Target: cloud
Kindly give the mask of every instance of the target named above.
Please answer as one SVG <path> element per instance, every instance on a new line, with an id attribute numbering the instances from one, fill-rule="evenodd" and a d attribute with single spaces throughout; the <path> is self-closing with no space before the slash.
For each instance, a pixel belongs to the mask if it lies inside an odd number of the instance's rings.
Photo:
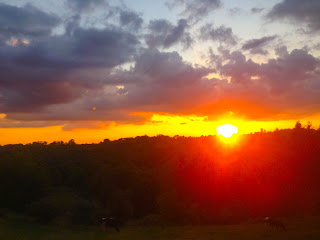
<path id="1" fill-rule="evenodd" d="M 192 114 L 216 116 L 232 110 L 237 116 L 245 116 L 250 119 L 269 119 L 288 111 L 294 111 L 298 114 L 312 113 L 316 111 L 320 103 L 318 96 L 320 92 L 319 60 L 302 49 L 295 49 L 289 53 L 285 46 L 276 50 L 277 57 L 269 59 L 265 64 L 259 64 L 248 58 L 240 51 L 231 52 L 220 47 L 217 55 L 212 55 L 213 68 L 196 66 L 184 61 L 178 52 L 162 52 L 156 49 L 142 49 L 133 56 L 134 65 L 129 69 L 114 69 L 107 71 L 101 68 L 101 76 L 96 69 L 78 69 L 78 73 L 70 70 L 68 74 L 62 74 L 61 79 L 52 73 L 53 78 L 45 79 L 45 83 L 28 81 L 20 76 L 20 82 L 11 86 L 9 80 L 5 89 L 14 91 L 10 95 L 6 94 L 0 86 L 1 95 L 0 105 L 8 107 L 0 110 L 8 110 L 7 119 L 22 121 L 42 121 L 68 122 L 68 128 L 86 126 L 85 122 L 78 124 L 72 122 L 83 121 L 112 121 L 123 123 L 144 121 L 144 117 L 131 113 L 144 112 L 157 112 L 177 114 Z M 218 73 L 222 79 L 209 79 L 205 77 L 210 73 Z M 25 93 L 18 102 L 13 96 L 17 97 L 20 93 Z M 42 110 L 38 102 L 42 102 Z"/>
<path id="2" fill-rule="evenodd" d="M 264 37 L 257 39 L 253 39 L 249 40 L 243 45 L 242 49 L 245 50 L 249 50 L 257 48 L 259 48 L 266 45 L 268 43 L 276 39 L 277 37 L 275 34 L 274 36 L 270 36 Z"/>
<path id="3" fill-rule="evenodd" d="M 79 14 L 75 14 L 77 15 L 74 15 L 65 19 L 64 24 L 66 34 L 71 36 L 73 34 L 74 30 L 80 27 L 81 16 Z"/>
<path id="4" fill-rule="evenodd" d="M 186 20 L 182 19 L 178 20 L 176 27 L 168 21 L 164 19 L 159 19 L 150 21 L 148 28 L 149 32 L 145 37 L 146 42 L 148 46 L 152 48 L 159 47 L 168 48 L 176 44 L 181 43 L 186 48 L 190 47 L 192 43 L 192 39 L 190 34 L 188 31 L 189 26 Z"/>
<path id="5" fill-rule="evenodd" d="M 206 75 L 214 70 L 202 67 L 195 67 L 188 63 L 184 62 L 181 56 L 176 52 L 161 52 L 155 49 L 145 49 L 140 55 L 136 56 L 134 67 L 129 70 L 118 70 L 114 76 L 108 75 L 106 79 L 126 79 L 121 83 L 121 87 L 115 84 L 102 83 L 102 85 L 98 85 L 94 80 L 92 84 L 97 84 L 97 87 L 85 88 L 89 92 L 83 91 L 82 94 L 72 101 L 68 101 L 58 104 L 47 104 L 45 110 L 37 109 L 24 111 L 21 109 L 7 113 L 8 118 L 23 121 L 47 120 L 54 121 L 76 121 L 81 120 L 104 121 L 131 122 L 143 120 L 140 116 L 130 114 L 136 112 L 151 112 L 155 111 L 164 112 L 184 112 L 189 111 L 203 101 L 203 97 L 207 97 L 213 86 L 213 82 L 205 79 Z M 47 88 L 45 92 L 51 91 Z M 73 86 L 73 89 L 80 89 Z"/>
<path id="6" fill-rule="evenodd" d="M 19 121 L 11 119 L 5 118 L 0 118 L 0 128 L 38 128 L 54 126 L 60 126 L 65 124 L 63 122 L 53 121 Z"/>
<path id="7" fill-rule="evenodd" d="M 252 54 L 256 54 L 267 55 L 269 51 L 262 49 L 271 42 L 275 40 L 278 37 L 275 35 L 273 36 L 268 36 L 257 39 L 253 39 L 246 41 L 246 43 L 242 46 L 242 50 L 250 50 L 251 55 Z"/>
<path id="8" fill-rule="evenodd" d="M 251 55 L 252 54 L 261 55 L 268 55 L 269 53 L 269 51 L 261 47 L 257 48 L 254 48 L 250 50 Z"/>
<path id="9" fill-rule="evenodd" d="M 202 108 L 203 113 L 210 114 L 208 113 L 217 114 L 217 111 L 228 109 L 238 115 L 242 115 L 252 119 L 277 119 L 277 115 L 286 116 L 302 116 L 317 113 L 320 106 L 320 102 L 317 96 L 320 94 L 320 74 L 318 70 L 320 66 L 320 61 L 309 53 L 304 49 L 295 49 L 290 52 L 284 46 L 275 50 L 277 57 L 269 59 L 267 63 L 259 64 L 249 59 L 240 51 L 232 52 L 220 48 L 218 54 L 215 54 L 211 51 L 209 55 L 211 63 L 215 65 L 217 72 L 225 78 L 230 80 L 227 84 L 222 81 L 218 82 L 215 88 L 218 96 L 214 101 L 208 100 L 208 106 Z"/>
<path id="10" fill-rule="evenodd" d="M 38 68 L 44 71 L 56 70 L 65 71 L 79 68 L 94 67 L 114 67 L 129 60 L 132 55 L 136 50 L 136 47 L 139 43 L 138 39 L 133 35 L 118 28 L 110 26 L 103 29 L 90 28 L 86 29 L 81 27 L 74 29 L 72 36 L 66 35 L 62 35 L 50 36 L 46 38 L 34 39 L 29 45 L 18 48 L 14 48 L 6 46 L 0 49 L 3 53 L 7 55 L 7 64 L 5 64 L 5 59 L 0 59 L 4 61 L 3 66 L 7 65 L 11 63 L 17 66 L 22 66 L 31 68 Z"/>
<path id="11" fill-rule="evenodd" d="M 225 27 L 224 25 L 220 26 L 221 27 L 214 28 L 212 24 L 207 24 L 200 28 L 200 39 L 205 40 L 217 41 L 228 45 L 236 45 L 237 43 L 237 38 L 233 33 L 232 28 Z"/>
<path id="12" fill-rule="evenodd" d="M 263 80 L 268 83 L 271 88 L 273 92 L 279 94 L 290 90 L 295 87 L 300 87 L 304 88 L 309 84 L 309 80 L 314 72 L 319 66 L 319 60 L 310 54 L 306 50 L 300 49 L 294 49 L 290 54 L 285 47 L 281 47 L 283 48 L 276 49 L 277 59 L 271 59 L 265 64 L 261 64 L 260 74 Z"/>
<path id="13" fill-rule="evenodd" d="M 67 0 L 68 5 L 77 12 L 81 12 L 80 13 L 84 12 L 89 11 L 97 7 L 105 5 L 107 6 L 107 1 L 105 0 Z"/>
<path id="14" fill-rule="evenodd" d="M 223 55 L 221 59 L 219 59 L 218 66 L 220 73 L 224 76 L 229 77 L 231 78 L 231 82 L 245 84 L 251 82 L 251 78 L 257 74 L 259 70 L 259 64 L 255 63 L 251 59 L 247 60 L 244 54 L 240 51 L 235 51 L 237 52 L 228 53 Z M 223 61 L 224 63 L 227 59 L 227 64 L 222 64 Z"/>
<path id="15" fill-rule="evenodd" d="M 109 28 L 101 29 L 103 30 L 95 29 L 84 29 L 80 28 L 75 31 L 73 40 L 72 45 L 74 46 L 69 46 L 71 49 L 71 56 L 75 58 L 79 57 L 79 65 L 83 64 L 87 66 L 93 65 L 94 66 L 98 66 L 113 67 L 128 61 L 136 49 L 135 48 L 139 42 L 137 38 L 133 35 L 129 33 L 113 27 Z"/>
<path id="16" fill-rule="evenodd" d="M 209 13 L 221 7 L 222 5 L 221 1 L 219 0 L 167 0 L 167 5 L 170 8 L 178 6 L 182 6 L 184 9 L 181 13 L 182 16 L 193 22 L 196 22 L 207 16 Z"/>
<path id="17" fill-rule="evenodd" d="M 161 52 L 155 49 L 145 50 L 145 51 L 135 59 L 135 66 L 133 70 L 130 74 L 135 75 L 142 75 L 147 76 L 151 84 L 158 84 L 162 86 L 169 86 L 172 88 L 176 88 L 185 86 L 193 83 L 197 81 L 203 77 L 211 71 L 206 68 L 194 68 L 190 63 L 184 62 L 181 56 L 176 51 L 172 52 Z"/>
<path id="18" fill-rule="evenodd" d="M 244 10 L 238 7 L 233 8 L 229 9 L 229 14 L 232 16 L 236 16 L 241 14 L 245 12 Z"/>
<path id="19" fill-rule="evenodd" d="M 264 8 L 251 8 L 251 13 L 256 14 L 258 14 L 262 12 L 263 10 L 264 12 Z"/>
<path id="20" fill-rule="evenodd" d="M 288 50 L 285 46 L 275 49 L 274 57 L 266 57 L 263 64 L 246 57 L 246 51 L 257 54 L 266 54 L 265 47 L 278 37 L 270 36 L 246 41 L 240 50 L 233 52 L 227 49 L 238 41 L 231 28 L 223 26 L 218 27 L 208 24 L 200 27 L 201 39 L 222 43 L 217 52 L 210 51 L 209 66 L 196 65 L 185 61 L 179 52 L 167 49 L 180 44 L 189 47 L 192 42 L 189 20 L 179 19 L 175 25 L 164 19 L 151 20 L 145 30 L 142 26 L 144 21 L 140 15 L 126 8 L 114 8 L 114 14 L 110 21 L 97 27 L 81 24 L 83 19 L 79 14 L 62 21 L 57 17 L 26 6 L 13 8 L 17 12 L 31 13 L 34 24 L 23 23 L 17 18 L 0 16 L 5 19 L 10 19 L 11 29 L 0 28 L 0 36 L 6 40 L 0 46 L 0 112 L 6 114 L 6 119 L 0 118 L 0 126 L 7 127 L 66 125 L 64 129 L 88 127 L 98 127 L 102 122 L 133 123 L 146 121 L 146 117 L 138 113 L 160 113 L 204 115 L 216 116 L 232 110 L 236 115 L 254 119 L 265 119 L 289 112 L 297 114 L 313 113 L 318 111 L 320 104 L 319 98 L 320 90 L 320 60 L 305 49 Z M 66 33 L 51 34 L 52 29 L 62 23 L 66 26 Z M 23 43 L 24 39 L 17 36 L 28 36 L 29 44 Z M 189 4 L 200 1 L 186 1 L 186 8 Z M 217 78 L 208 78 L 213 72 Z M 51 21 L 47 20 L 37 23 L 43 19 L 56 19 Z M 14 45 L 7 41 L 14 40 Z M 86 123 L 93 120 L 94 124 Z"/>
<path id="21" fill-rule="evenodd" d="M 320 50 L 320 43 L 314 45 L 313 44 L 312 49 L 319 50 Z"/>
<path id="22" fill-rule="evenodd" d="M 22 7 L 18 7 L 5 4 L 0 4 L 0 35 L 4 39 L 8 39 L 12 37 L 34 37 L 47 36 L 51 34 L 52 29 L 62 22 L 56 15 L 43 12 L 31 5 L 27 5 Z"/>
<path id="23" fill-rule="evenodd" d="M 125 28 L 125 30 L 136 31 L 140 30 L 142 26 L 144 21 L 141 15 L 129 8 L 122 2 L 120 2 L 120 6 L 118 5 L 110 5 L 107 0 L 68 0 L 69 6 L 75 11 L 74 15 L 66 19 L 65 23 L 67 32 L 71 32 L 69 31 L 76 26 L 80 26 L 80 22 L 84 25 L 92 27 L 95 26 L 99 28 L 102 26 L 110 25 L 110 23 L 115 24 L 120 28 Z M 95 9 L 103 9 L 103 13 L 100 12 L 90 13 L 90 11 Z"/>
<path id="24" fill-rule="evenodd" d="M 138 40 L 135 36 L 116 27 L 109 26 L 103 29 L 86 28 L 76 27 L 72 34 L 50 36 L 33 39 L 29 45 L 18 45 L 14 47 L 7 45 L 0 46 L 0 75 L 2 76 L 0 84 L 0 112 L 38 111 L 52 104 L 60 104 L 73 101 L 83 96 L 88 89 L 101 87 L 102 84 L 108 84 L 108 80 L 98 80 L 94 79 L 95 72 L 91 69 L 104 69 L 106 77 L 112 68 L 132 60 L 139 44 Z M 79 78 L 77 72 L 85 70 L 92 75 L 85 78 Z"/>
<path id="25" fill-rule="evenodd" d="M 204 77 L 215 70 L 203 67 L 196 67 L 184 61 L 178 52 L 161 52 L 155 49 L 146 49 L 141 55 L 137 56 L 134 68 L 127 74 L 136 79 L 132 81 L 137 83 L 133 85 L 127 84 L 126 88 L 128 92 L 123 98 L 125 103 L 132 107 L 129 108 L 136 111 L 151 112 L 170 112 L 179 113 L 189 111 L 203 101 L 203 97 L 207 97 L 209 92 L 213 89 L 214 83 L 206 80 Z"/>
<path id="26" fill-rule="evenodd" d="M 273 7 L 268 13 L 266 17 L 272 21 L 277 20 L 282 20 L 280 19 L 288 20 L 296 24 L 306 24 L 310 32 L 316 32 L 320 30 L 320 1 L 316 0 L 300 1 L 302 0 L 282 0 L 281 2 L 273 6 Z"/>
<path id="27" fill-rule="evenodd" d="M 134 30 L 139 30 L 141 27 L 143 23 L 143 19 L 136 13 L 132 11 L 128 10 L 121 10 L 120 13 L 120 17 L 119 15 L 120 20 L 120 24 L 123 26 L 128 26 L 132 28 Z"/>

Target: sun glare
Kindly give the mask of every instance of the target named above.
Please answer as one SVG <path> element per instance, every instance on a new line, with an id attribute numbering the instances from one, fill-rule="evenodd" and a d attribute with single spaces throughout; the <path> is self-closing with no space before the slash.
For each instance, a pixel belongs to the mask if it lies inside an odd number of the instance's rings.
<path id="1" fill-rule="evenodd" d="M 217 130 L 218 135 L 222 135 L 223 137 L 228 138 L 232 137 L 233 135 L 238 133 L 238 128 L 236 126 L 229 124 L 226 124 L 218 126 L 216 130 Z"/>

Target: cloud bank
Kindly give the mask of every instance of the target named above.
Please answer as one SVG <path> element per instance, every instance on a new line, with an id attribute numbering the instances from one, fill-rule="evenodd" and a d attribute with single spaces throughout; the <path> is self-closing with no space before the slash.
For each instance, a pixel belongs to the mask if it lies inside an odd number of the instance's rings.
<path id="1" fill-rule="evenodd" d="M 286 116 L 312 114 L 319 112 L 320 76 L 320 59 L 306 48 L 290 48 L 285 45 L 272 49 L 273 42 L 282 37 L 278 35 L 270 35 L 242 40 L 238 38 L 231 27 L 209 23 L 201 26 L 192 24 L 223 6 L 218 0 L 194 0 L 167 2 L 171 6 L 176 6 L 182 8 L 183 19 L 178 17 L 176 23 L 165 19 L 152 19 L 146 22 L 143 15 L 134 11 L 127 7 L 111 6 L 108 2 L 100 0 L 85 1 L 69 0 L 69 5 L 75 14 L 67 18 L 44 11 L 31 5 L 17 6 L 6 4 L 0 4 L 0 34 L 0 113 L 5 114 L 0 123 L 0 127 L 44 126 L 66 122 L 73 122 L 75 126 L 82 126 L 85 121 L 97 122 L 101 121 L 123 123 L 140 123 L 146 120 L 142 113 L 166 113 L 182 115 L 189 114 L 204 116 L 215 116 L 231 111 L 235 114 L 252 119 L 275 119 Z M 317 9 L 318 5 L 316 1 L 308 1 L 302 9 L 299 1 L 285 0 L 275 5 L 266 16 L 273 21 L 287 18 L 307 25 L 310 31 L 318 31 L 316 13 L 311 9 Z M 202 64 L 186 61 L 182 55 L 192 55 L 197 49 L 196 44 L 205 42 L 212 49 L 202 56 Z M 107 12 L 100 22 L 91 25 L 86 23 L 88 13 L 101 6 L 107 6 L 112 15 Z M 263 55 L 264 61 L 253 60 L 248 53 Z M 264 9 L 255 9 L 251 12 L 258 13 Z M 216 50 L 212 46 L 217 42 L 219 46 Z"/>

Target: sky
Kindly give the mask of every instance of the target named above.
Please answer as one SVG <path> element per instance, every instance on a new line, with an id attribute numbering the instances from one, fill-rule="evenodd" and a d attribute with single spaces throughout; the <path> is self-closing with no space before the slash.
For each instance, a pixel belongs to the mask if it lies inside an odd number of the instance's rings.
<path id="1" fill-rule="evenodd" d="M 114 139 L 146 135 L 154 136 L 159 134 L 193 136 L 216 135 L 216 127 L 229 122 L 239 127 L 239 133 L 259 132 L 261 128 L 271 131 L 277 128 L 292 128 L 299 119 L 304 125 L 310 120 L 316 129 L 320 122 L 320 1 L 314 0 L 116 0 L 0 0 L 0 144 L 28 143 L 36 141 L 67 141 L 74 138 L 77 143 L 99 142 L 106 138 Z"/>

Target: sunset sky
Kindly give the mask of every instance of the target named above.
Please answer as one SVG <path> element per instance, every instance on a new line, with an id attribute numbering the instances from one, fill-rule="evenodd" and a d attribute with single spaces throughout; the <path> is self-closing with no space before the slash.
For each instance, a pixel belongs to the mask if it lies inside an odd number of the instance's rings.
<path id="1" fill-rule="evenodd" d="M 78 143 L 99 142 L 106 138 L 113 139 L 143 135 L 181 135 L 190 136 L 215 135 L 217 125 L 229 123 L 239 127 L 239 133 L 259 132 L 261 127 L 267 130 L 292 128 L 298 119 L 305 125 L 310 120 L 317 129 L 320 121 L 320 0 L 113 0 L 0 0 L 0 144 L 25 143 L 36 141 L 53 141 L 74 139 Z"/>

